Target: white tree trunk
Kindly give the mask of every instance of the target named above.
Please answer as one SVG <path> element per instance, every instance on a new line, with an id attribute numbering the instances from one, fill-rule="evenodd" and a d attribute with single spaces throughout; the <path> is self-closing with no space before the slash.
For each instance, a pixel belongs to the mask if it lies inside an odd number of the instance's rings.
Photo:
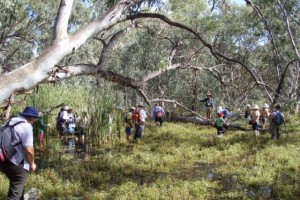
<path id="1" fill-rule="evenodd" d="M 122 0 L 108 11 L 100 18 L 92 22 L 75 33 L 71 36 L 66 35 L 66 21 L 69 19 L 59 19 L 62 17 L 65 18 L 69 18 L 68 14 L 71 14 L 67 10 L 72 8 L 72 0 L 67 0 L 68 4 L 61 4 L 59 9 L 64 9 L 67 14 L 58 14 L 58 21 L 61 20 L 62 23 L 55 23 L 61 28 L 55 29 L 54 37 L 56 41 L 34 60 L 11 72 L 0 76 L 0 89 L 1 93 L 0 100 L 0 104 L 6 99 L 15 91 L 22 88 L 27 89 L 31 88 L 48 78 L 49 74 L 48 74 L 55 65 L 59 63 L 62 58 L 75 51 L 89 39 L 96 34 L 102 31 L 104 31 L 110 28 L 122 20 L 122 14 L 133 4 L 138 2 L 136 1 Z"/>

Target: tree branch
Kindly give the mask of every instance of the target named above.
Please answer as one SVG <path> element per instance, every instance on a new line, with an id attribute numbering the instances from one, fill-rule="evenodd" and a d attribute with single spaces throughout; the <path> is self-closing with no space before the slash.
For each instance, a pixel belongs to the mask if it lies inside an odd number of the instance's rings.
<path id="1" fill-rule="evenodd" d="M 64 39 L 68 37 L 68 35 L 67 31 L 69 18 L 71 14 L 72 8 L 72 7 L 74 0 L 61 0 L 60 3 L 56 19 L 53 34 L 53 42 L 55 43 L 59 42 Z"/>

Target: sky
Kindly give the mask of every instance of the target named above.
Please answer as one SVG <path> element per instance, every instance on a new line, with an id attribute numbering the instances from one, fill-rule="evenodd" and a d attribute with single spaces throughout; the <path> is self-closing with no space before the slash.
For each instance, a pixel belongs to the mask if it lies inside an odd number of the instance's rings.
<path id="1" fill-rule="evenodd" d="M 243 0 L 231 0 L 231 1 L 236 3 L 239 4 L 245 4 L 245 1 Z"/>

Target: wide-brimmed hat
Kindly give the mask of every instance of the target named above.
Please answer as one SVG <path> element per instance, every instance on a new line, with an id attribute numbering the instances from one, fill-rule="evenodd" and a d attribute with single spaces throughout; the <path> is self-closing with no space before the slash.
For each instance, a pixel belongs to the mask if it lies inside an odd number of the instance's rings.
<path id="1" fill-rule="evenodd" d="M 144 103 L 143 102 L 139 102 L 137 106 L 140 107 L 144 107 Z"/>
<path id="2" fill-rule="evenodd" d="M 135 110 L 136 108 L 135 107 L 131 107 L 130 110 Z"/>
<path id="3" fill-rule="evenodd" d="M 69 107 L 67 106 L 63 106 L 63 110 L 65 111 L 69 110 Z"/>
<path id="4" fill-rule="evenodd" d="M 206 96 L 211 96 L 212 95 L 209 91 L 208 93 L 207 91 Z"/>
<path id="5" fill-rule="evenodd" d="M 269 108 L 269 106 L 266 102 L 263 106 L 263 108 Z"/>
<path id="6" fill-rule="evenodd" d="M 252 108 L 252 110 L 258 110 L 259 108 L 257 104 L 255 104 Z"/>
<path id="7" fill-rule="evenodd" d="M 39 118 L 39 113 L 38 113 L 39 111 L 35 108 L 31 106 L 29 106 L 25 108 L 23 112 L 19 112 L 19 115 L 23 117 L 28 117 Z"/>
<path id="8" fill-rule="evenodd" d="M 246 107 L 251 108 L 251 105 L 249 104 L 247 104 Z"/>

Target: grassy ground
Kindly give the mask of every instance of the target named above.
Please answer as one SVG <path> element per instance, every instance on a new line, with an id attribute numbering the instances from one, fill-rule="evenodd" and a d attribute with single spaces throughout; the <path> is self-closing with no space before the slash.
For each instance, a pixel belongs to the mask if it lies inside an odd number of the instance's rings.
<path id="1" fill-rule="evenodd" d="M 113 146 L 105 145 L 101 148 L 93 151 L 92 156 L 86 161 L 74 159 L 66 154 L 59 156 L 54 151 L 61 151 L 59 144 L 53 145 L 54 156 L 39 158 L 40 168 L 37 172 L 30 175 L 26 186 L 26 191 L 33 187 L 40 189 L 41 193 L 41 199 L 121 199 L 127 200 L 142 199 L 248 199 L 300 199 L 300 126 L 287 127 L 287 132 L 283 131 L 282 138 L 276 142 L 270 140 L 270 134 L 266 132 L 256 142 L 252 132 L 230 131 L 222 138 L 215 138 L 215 128 L 203 126 L 195 126 L 191 124 L 181 124 L 167 123 L 161 128 L 149 123 L 146 129 L 144 142 L 128 144 L 124 141 Z M 1 173 L 0 178 L 0 199 L 5 199 L 8 182 Z"/>

